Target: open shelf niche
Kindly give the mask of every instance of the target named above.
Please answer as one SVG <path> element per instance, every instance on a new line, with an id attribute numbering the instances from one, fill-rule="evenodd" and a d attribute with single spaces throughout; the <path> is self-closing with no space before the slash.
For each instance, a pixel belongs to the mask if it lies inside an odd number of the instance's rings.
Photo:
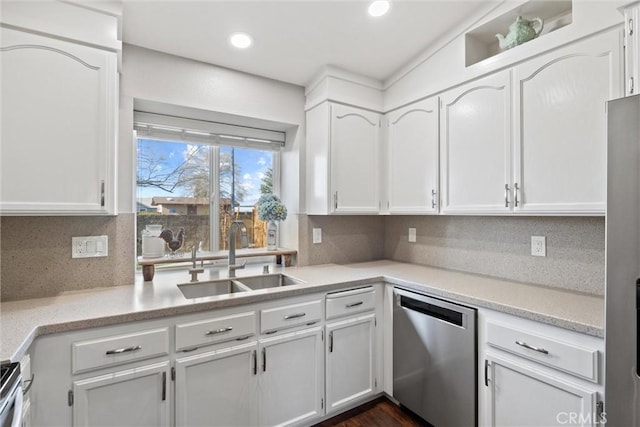
<path id="1" fill-rule="evenodd" d="M 465 63 L 467 67 L 503 52 L 500 48 L 496 34 L 508 35 L 509 27 L 520 16 L 528 20 L 538 17 L 544 20 L 544 27 L 540 37 L 572 23 L 572 0 L 563 0 L 541 1 L 533 0 L 519 6 L 484 24 L 470 31 L 465 34 Z M 521 47 L 517 45 L 514 49 Z"/>

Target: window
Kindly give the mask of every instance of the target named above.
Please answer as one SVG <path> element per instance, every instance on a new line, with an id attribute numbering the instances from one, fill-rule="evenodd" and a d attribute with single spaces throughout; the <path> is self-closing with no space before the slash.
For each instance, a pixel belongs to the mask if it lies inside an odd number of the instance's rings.
<path id="1" fill-rule="evenodd" d="M 148 224 L 155 224 L 171 230 L 175 240 L 182 240 L 182 248 L 177 252 L 187 252 L 194 245 L 203 251 L 227 250 L 228 244 L 228 231 L 232 221 L 241 220 L 245 223 L 246 234 L 238 233 L 237 247 L 266 247 L 266 224 L 258 219 L 256 203 L 261 194 L 275 192 L 274 175 L 278 170 L 278 152 L 264 142 L 235 136 L 213 136 L 201 132 L 186 134 L 183 128 L 180 133 L 171 129 L 175 138 L 168 138 L 168 128 L 162 127 L 162 133 L 149 131 L 149 127 L 136 123 L 138 132 L 137 149 L 137 254 L 142 256 L 141 234 Z M 178 239 L 180 228 L 184 228 L 184 236 Z M 197 142 L 198 138 L 206 142 Z"/>

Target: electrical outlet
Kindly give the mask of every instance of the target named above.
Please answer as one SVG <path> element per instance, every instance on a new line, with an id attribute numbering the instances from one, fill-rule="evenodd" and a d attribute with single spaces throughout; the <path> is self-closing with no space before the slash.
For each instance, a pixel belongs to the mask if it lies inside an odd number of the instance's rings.
<path id="1" fill-rule="evenodd" d="M 104 257 L 108 256 L 108 236 L 104 235 L 102 236 L 92 236 L 72 237 L 72 258 Z"/>
<path id="2" fill-rule="evenodd" d="M 314 244 L 318 244 L 322 242 L 322 232 L 321 228 L 313 228 L 313 242 Z"/>
<path id="3" fill-rule="evenodd" d="M 409 228 L 408 231 L 408 242 L 416 242 L 416 228 Z"/>
<path id="4" fill-rule="evenodd" d="M 546 257 L 546 240 L 545 236 L 531 236 L 531 255 L 536 256 Z"/>

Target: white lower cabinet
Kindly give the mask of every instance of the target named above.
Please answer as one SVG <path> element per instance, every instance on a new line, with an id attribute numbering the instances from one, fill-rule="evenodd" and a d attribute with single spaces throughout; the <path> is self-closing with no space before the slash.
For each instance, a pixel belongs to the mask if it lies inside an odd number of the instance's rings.
<path id="1" fill-rule="evenodd" d="M 69 403 L 73 405 L 73 426 L 103 426 L 107 427 L 120 426 L 170 426 L 170 365 L 169 360 L 139 367 L 112 372 L 73 382 L 73 393 Z"/>
<path id="2" fill-rule="evenodd" d="M 176 426 L 255 426 L 257 422 L 257 358 L 258 342 L 254 341 L 248 344 L 181 358 L 175 361 L 175 382 Z"/>
<path id="3" fill-rule="evenodd" d="M 601 404 L 603 393 L 601 371 L 604 343 L 602 339 L 488 310 L 480 309 L 479 314 L 478 342 L 479 350 L 479 425 L 498 426 L 597 426 L 603 417 Z"/>
<path id="4" fill-rule="evenodd" d="M 316 327 L 271 338 L 267 338 L 260 341 L 260 353 L 259 374 L 258 421 L 260 425 L 274 426 L 295 424 L 321 415 L 323 410 L 324 382 L 322 332 L 322 327 Z"/>
<path id="5" fill-rule="evenodd" d="M 490 392 L 490 426 L 560 426 L 565 425 L 596 426 L 598 417 L 596 409 L 597 399 L 596 391 L 572 383 L 554 376 L 549 375 L 537 370 L 529 364 L 519 363 L 497 356 L 487 355 L 485 359 L 487 364 L 487 382 Z"/>
<path id="6" fill-rule="evenodd" d="M 375 368 L 375 326 L 376 319 L 375 312 L 364 316 L 352 318 L 327 325 L 326 379 L 327 412 L 331 412 L 348 405 L 353 402 L 374 394 L 376 389 Z"/>

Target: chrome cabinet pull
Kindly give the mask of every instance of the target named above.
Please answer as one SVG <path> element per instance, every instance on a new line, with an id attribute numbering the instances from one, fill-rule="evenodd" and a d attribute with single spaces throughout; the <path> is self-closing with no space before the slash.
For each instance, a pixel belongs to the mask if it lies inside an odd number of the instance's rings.
<path id="1" fill-rule="evenodd" d="M 436 209 L 437 204 L 436 199 L 436 197 L 437 193 L 435 189 L 432 189 L 431 192 L 431 198 L 432 209 Z"/>
<path id="2" fill-rule="evenodd" d="M 166 372 L 162 372 L 162 401 L 165 401 L 166 399 Z"/>
<path id="3" fill-rule="evenodd" d="M 337 209 L 338 207 L 338 194 L 337 190 L 334 194 L 334 209 Z"/>
<path id="4" fill-rule="evenodd" d="M 329 337 L 329 351 L 330 353 L 333 352 L 333 332 L 330 332 Z"/>
<path id="5" fill-rule="evenodd" d="M 629 94 L 633 94 L 634 92 L 634 77 L 630 77 L 628 83 L 628 90 Z"/>
<path id="6" fill-rule="evenodd" d="M 542 353 L 548 355 L 549 353 L 546 349 L 542 348 L 535 347 L 527 344 L 526 342 L 520 341 L 515 341 L 516 344 L 525 348 L 531 350 Z"/>
<path id="7" fill-rule="evenodd" d="M 249 339 L 251 335 L 247 335 L 243 337 L 240 337 L 236 338 L 236 341 L 243 341 Z"/>
<path id="8" fill-rule="evenodd" d="M 252 353 L 253 363 L 253 374 L 256 375 L 257 375 L 257 351 L 255 350 L 254 349 Z"/>
<path id="9" fill-rule="evenodd" d="M 305 313 L 295 313 L 297 314 L 286 315 L 284 316 L 284 320 L 288 320 L 298 318 L 303 317 L 307 314 Z"/>
<path id="10" fill-rule="evenodd" d="M 100 197 L 101 203 L 101 207 L 104 207 L 105 205 L 105 183 L 103 179 L 101 182 L 101 192 Z"/>
<path id="11" fill-rule="evenodd" d="M 505 184 L 505 207 L 509 207 L 509 189 L 510 191 L 508 184 Z"/>
<path id="12" fill-rule="evenodd" d="M 514 202 L 515 207 L 518 207 L 519 205 L 519 201 L 518 197 L 519 187 L 517 183 L 514 183 L 514 194 L 515 198 Z"/>
<path id="13" fill-rule="evenodd" d="M 208 336 L 228 332 L 233 330 L 233 327 L 223 327 L 225 328 L 221 328 L 213 330 L 211 330 L 204 333 Z"/>
<path id="14" fill-rule="evenodd" d="M 142 346 L 138 345 L 134 346 L 106 351 L 106 355 L 110 355 L 119 354 L 137 351 L 142 349 Z"/>
<path id="15" fill-rule="evenodd" d="M 485 360 L 484 369 L 484 383 L 487 388 L 488 386 L 488 376 L 489 362 L 486 358 Z"/>
<path id="16" fill-rule="evenodd" d="M 262 350 L 263 366 L 263 372 L 266 372 L 266 348 L 263 348 Z"/>
<path id="17" fill-rule="evenodd" d="M 360 302 L 356 302 L 348 304 L 345 305 L 346 308 L 350 308 L 362 305 L 363 303 L 363 301 L 358 301 Z"/>
<path id="18" fill-rule="evenodd" d="M 633 35 L 634 30 L 633 27 L 633 20 L 631 17 L 628 21 L 628 34 L 629 36 Z"/>

